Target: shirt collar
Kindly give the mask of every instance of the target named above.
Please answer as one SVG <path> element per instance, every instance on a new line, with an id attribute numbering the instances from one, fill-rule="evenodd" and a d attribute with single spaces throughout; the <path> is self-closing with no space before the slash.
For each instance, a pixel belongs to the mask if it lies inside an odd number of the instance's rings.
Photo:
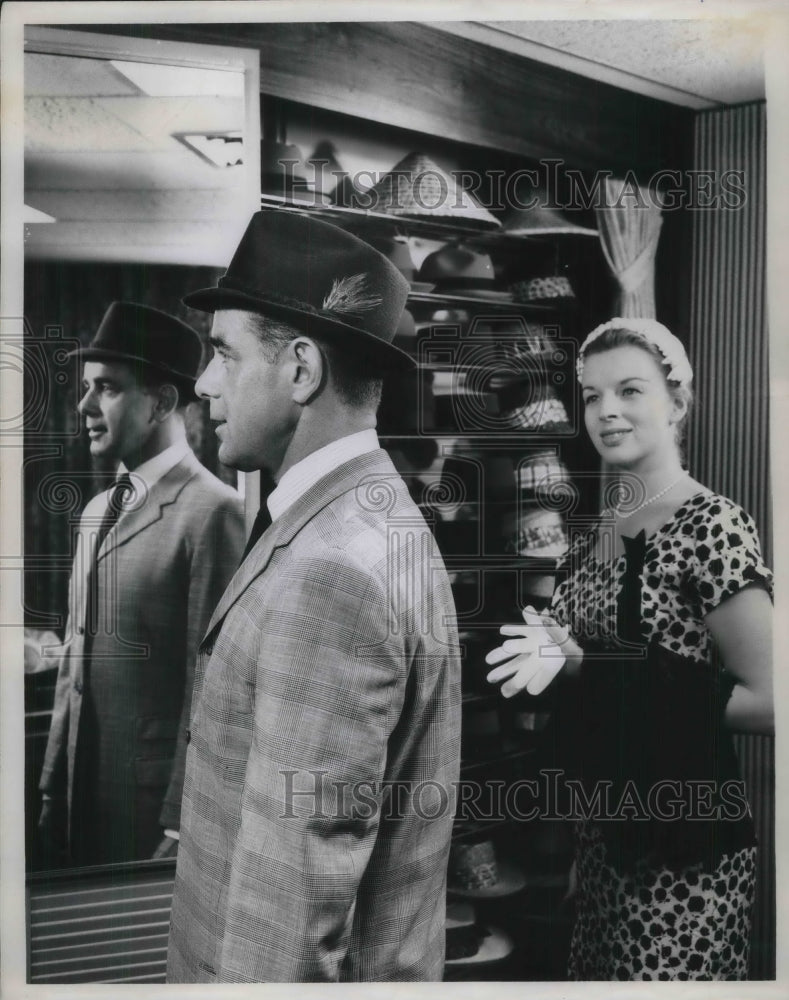
<path id="1" fill-rule="evenodd" d="M 148 491 L 192 451 L 185 439 L 174 444 L 143 463 L 130 473 L 134 477 L 140 477 Z M 118 469 L 116 478 L 129 473 L 125 466 L 122 462 Z"/>
<path id="2" fill-rule="evenodd" d="M 380 447 L 376 431 L 371 428 L 345 436 L 313 452 L 286 471 L 266 501 L 273 521 L 277 519 L 316 483 L 340 465 L 350 460 L 376 450 Z"/>

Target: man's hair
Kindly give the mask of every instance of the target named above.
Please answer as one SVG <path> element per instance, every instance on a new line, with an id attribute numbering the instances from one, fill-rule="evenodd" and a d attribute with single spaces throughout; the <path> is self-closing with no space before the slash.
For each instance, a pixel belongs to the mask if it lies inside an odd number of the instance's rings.
<path id="1" fill-rule="evenodd" d="M 339 397 L 348 405 L 355 408 L 376 410 L 380 404 L 383 378 L 372 370 L 363 357 L 351 353 L 325 336 L 308 334 L 309 338 L 316 342 L 325 358 L 329 369 L 329 377 Z M 305 334 L 296 327 L 285 322 L 253 314 L 257 334 L 267 361 L 273 362 L 290 342 Z"/>

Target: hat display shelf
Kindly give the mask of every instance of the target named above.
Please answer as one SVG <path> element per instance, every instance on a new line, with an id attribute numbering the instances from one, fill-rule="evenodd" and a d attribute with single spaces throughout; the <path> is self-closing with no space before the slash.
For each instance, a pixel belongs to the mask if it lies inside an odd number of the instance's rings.
<path id="1" fill-rule="evenodd" d="M 452 844 L 506 843 L 512 848 L 503 855 L 504 878 L 478 896 L 468 895 L 450 879 L 448 904 L 471 903 L 472 925 L 452 929 L 451 958 L 445 966 L 445 980 L 518 980 L 540 975 L 561 979 L 567 923 L 561 907 L 570 860 L 566 853 L 546 864 L 543 852 L 520 849 L 530 823 L 487 806 L 500 788 L 510 789 L 532 780 L 550 756 L 543 747 L 551 739 L 551 696 L 505 700 L 486 679 L 485 654 L 500 643 L 499 626 L 519 619 L 523 606 L 547 607 L 557 580 L 569 533 L 560 502 L 562 490 L 583 492 L 584 479 L 576 482 L 574 472 L 595 467 L 579 432 L 580 411 L 574 374 L 576 330 L 585 305 L 571 275 L 562 273 L 559 246 L 565 238 L 596 249 L 589 237 L 553 232 L 546 237 L 451 231 L 449 225 L 400 218 L 386 231 L 395 242 L 412 289 L 408 301 L 409 318 L 395 341 L 417 360 L 417 371 L 386 381 L 378 431 L 384 448 L 396 449 L 408 440 L 435 440 L 435 459 L 419 473 L 427 485 L 419 508 L 437 511 L 431 525 L 450 576 L 458 614 L 462 669 L 461 795 L 479 804 L 480 829 L 459 814 Z M 410 262 L 404 252 L 409 240 L 425 245 L 425 227 L 448 249 L 432 271 L 414 253 Z M 523 246 L 540 268 L 518 272 L 518 257 Z M 458 280 L 440 268 L 459 266 Z M 542 934 L 551 939 L 535 947 Z M 421 291 L 418 281 L 434 287 Z"/>
<path id="2" fill-rule="evenodd" d="M 547 607 L 557 580 L 569 535 L 561 496 L 576 493 L 576 512 L 595 503 L 575 474 L 596 467 L 579 431 L 580 407 L 574 373 L 577 333 L 586 305 L 562 265 L 564 241 L 574 241 L 574 258 L 599 248 L 594 232 L 568 222 L 554 211 L 521 212 L 492 223 L 481 213 L 458 216 L 385 211 L 395 185 L 385 180 L 371 206 L 346 178 L 336 184 L 336 204 L 298 202 L 286 196 L 264 195 L 261 206 L 272 211 L 309 213 L 365 238 L 394 263 L 411 285 L 406 310 L 393 343 L 417 361 L 413 371 L 386 376 L 378 424 L 379 434 L 434 533 L 451 580 L 457 610 L 462 667 L 461 800 L 470 790 L 481 811 L 471 821 L 458 810 L 452 850 L 471 866 L 464 883 L 450 877 L 449 904 L 469 903 L 453 926 L 452 957 L 446 966 L 445 979 L 529 979 L 524 956 L 533 943 L 523 921 L 533 921 L 542 934 L 554 928 L 569 862 L 564 855 L 545 872 L 541 852 L 519 853 L 530 823 L 486 805 L 497 792 L 533 780 L 546 760 L 545 743 L 550 740 L 552 694 L 506 700 L 486 679 L 485 654 L 500 643 L 499 626 L 520 619 L 523 606 Z M 474 858 L 489 853 L 490 841 L 509 845 L 490 884 L 474 890 Z M 537 951 L 552 952 L 554 941 Z"/>

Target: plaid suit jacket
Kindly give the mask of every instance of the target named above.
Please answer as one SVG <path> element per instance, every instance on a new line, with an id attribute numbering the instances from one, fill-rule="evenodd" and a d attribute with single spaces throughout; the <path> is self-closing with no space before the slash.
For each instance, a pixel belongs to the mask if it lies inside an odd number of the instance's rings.
<path id="1" fill-rule="evenodd" d="M 214 614 L 198 655 L 168 956 L 168 982 L 265 982 L 438 980 L 443 970 L 446 872 L 459 763 L 460 679 L 454 604 L 446 572 L 430 532 L 385 452 L 378 450 L 341 465 L 313 487 L 268 529 L 239 569 Z"/>

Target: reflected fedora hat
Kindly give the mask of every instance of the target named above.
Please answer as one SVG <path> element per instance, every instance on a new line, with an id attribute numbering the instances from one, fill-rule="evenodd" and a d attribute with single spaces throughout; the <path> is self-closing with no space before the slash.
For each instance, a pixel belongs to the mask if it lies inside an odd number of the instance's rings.
<path id="1" fill-rule="evenodd" d="M 197 399 L 194 388 L 202 357 L 202 344 L 199 336 L 191 327 L 172 316 L 157 309 L 137 303 L 115 301 L 108 308 L 93 338 L 88 345 L 70 352 L 69 356 L 77 356 L 82 362 L 91 360 L 128 363 L 134 367 L 143 366 L 169 376 L 190 402 Z"/>
<path id="2" fill-rule="evenodd" d="M 184 304 L 210 313 L 226 308 L 247 311 L 294 324 L 307 336 L 325 336 L 343 345 L 374 367 L 390 370 L 414 367 L 414 359 L 393 344 L 409 291 L 409 283 L 386 257 L 364 241 L 330 223 L 287 211 L 262 211 L 254 214 L 225 273 L 214 288 L 205 288 L 185 295 Z"/>

